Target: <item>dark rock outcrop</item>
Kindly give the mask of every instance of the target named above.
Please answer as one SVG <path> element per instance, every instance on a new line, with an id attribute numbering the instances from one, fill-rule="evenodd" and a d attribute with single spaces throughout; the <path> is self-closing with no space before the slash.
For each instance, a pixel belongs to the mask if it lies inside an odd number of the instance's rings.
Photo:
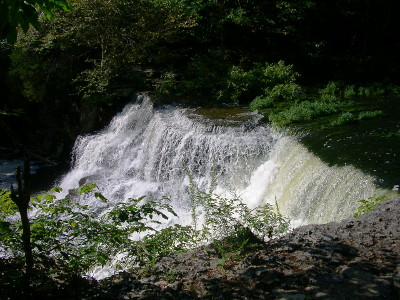
<path id="1" fill-rule="evenodd" d="M 309 225 L 298 228 L 279 239 L 268 242 L 263 249 L 252 252 L 240 260 L 222 261 L 211 247 L 203 247 L 187 253 L 162 258 L 147 275 L 136 273 L 122 273 L 99 282 L 86 298 L 93 299 L 297 299 L 400 299 L 400 200 L 392 200 L 386 202 L 373 211 L 367 213 L 358 219 L 351 218 L 338 223 L 332 223 L 321 225 Z"/>

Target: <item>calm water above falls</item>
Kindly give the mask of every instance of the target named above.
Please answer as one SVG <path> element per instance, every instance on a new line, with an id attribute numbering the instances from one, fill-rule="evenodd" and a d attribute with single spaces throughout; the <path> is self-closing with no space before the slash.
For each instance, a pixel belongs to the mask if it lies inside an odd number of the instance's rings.
<path id="1" fill-rule="evenodd" d="M 139 96 L 137 102 L 126 106 L 123 111 L 114 118 L 109 126 L 100 132 L 78 138 L 74 148 L 74 163 L 70 172 L 61 180 L 60 185 L 65 192 L 78 186 L 78 182 L 83 178 L 97 184 L 103 194 L 113 202 L 123 201 L 131 197 L 135 198 L 145 195 L 158 198 L 168 196 L 177 213 L 182 216 L 178 221 L 185 224 L 190 223 L 190 201 L 188 195 L 189 173 L 200 187 L 206 191 L 210 185 L 215 171 L 218 185 L 215 191 L 220 194 L 229 197 L 233 191 L 252 207 L 265 203 L 277 203 L 282 213 L 292 219 L 295 225 L 307 223 L 321 223 L 341 219 L 353 214 L 358 205 L 357 201 L 375 195 L 389 192 L 374 185 L 374 178 L 351 166 L 336 167 L 328 165 L 301 145 L 295 138 L 276 133 L 267 126 L 259 124 L 259 116 L 239 110 L 229 114 L 229 109 L 222 112 L 228 119 L 219 119 L 214 111 L 211 117 L 205 117 L 206 112 L 172 107 L 167 107 L 154 109 L 150 100 L 145 96 Z M 85 199 L 94 206 L 100 205 L 95 199 Z"/>

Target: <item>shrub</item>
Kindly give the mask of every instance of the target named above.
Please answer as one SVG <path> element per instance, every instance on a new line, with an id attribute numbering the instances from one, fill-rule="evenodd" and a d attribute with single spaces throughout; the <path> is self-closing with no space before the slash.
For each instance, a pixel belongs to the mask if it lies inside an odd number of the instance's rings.
<path id="1" fill-rule="evenodd" d="M 329 82 L 325 88 L 321 90 L 320 91 L 320 99 L 323 101 L 328 102 L 337 101 L 340 93 L 340 90 L 338 86 L 340 84 L 333 82 Z"/>
<path id="2" fill-rule="evenodd" d="M 331 122 L 331 125 L 335 126 L 340 125 L 347 124 L 353 122 L 357 120 L 355 116 L 352 113 L 348 112 L 343 112 L 338 118 Z"/>
<path id="3" fill-rule="evenodd" d="M 142 197 L 138 199 L 130 199 L 125 203 L 119 203 L 101 215 L 96 214 L 86 205 L 82 205 L 68 198 L 56 199 L 55 193 L 60 192 L 61 188 L 54 188 L 49 192 L 30 199 L 35 212 L 31 219 L 32 245 L 36 256 L 41 257 L 52 258 L 63 263 L 64 268 L 76 274 L 86 271 L 92 266 L 103 265 L 110 261 L 119 253 L 126 253 L 131 261 L 141 264 L 147 263 L 148 256 L 137 255 L 146 247 L 146 253 L 157 251 L 167 252 L 167 247 L 174 249 L 180 248 L 180 243 L 172 243 L 163 246 L 162 250 L 152 248 L 151 238 L 141 242 L 134 242 L 129 237 L 134 233 L 139 233 L 145 231 L 155 231 L 151 226 L 158 222 L 153 218 L 157 216 L 168 220 L 168 215 L 176 215 L 169 205 L 146 199 Z M 1 223 L 7 226 L 0 226 L 0 244 L 8 247 L 15 258 L 21 256 L 20 233 L 21 226 L 20 222 L 12 218 L 7 219 L 3 217 L 11 213 L 2 206 L 0 213 L 3 219 Z M 97 187 L 92 184 L 78 189 L 77 194 L 90 193 Z M 177 234 L 177 231 L 185 232 L 186 228 L 179 227 L 169 231 L 168 236 L 176 235 L 184 238 L 182 233 Z M 107 202 L 106 198 L 97 192 L 93 194 L 99 201 Z M 3 193 L 2 202 L 7 195 Z"/>
<path id="4" fill-rule="evenodd" d="M 383 112 L 379 110 L 374 110 L 376 111 L 369 111 L 361 112 L 358 116 L 358 120 L 371 119 L 378 117 L 383 115 Z"/>
<path id="5" fill-rule="evenodd" d="M 204 218 L 204 223 L 199 236 L 203 237 L 203 242 L 212 242 L 222 257 L 226 252 L 239 254 L 268 238 L 269 239 L 280 235 L 289 229 L 289 221 L 280 214 L 277 204 L 275 209 L 269 203 L 251 210 L 239 197 L 224 198 L 211 192 L 215 186 L 215 175 L 212 175 L 213 180 L 209 192 L 205 192 L 199 189 L 194 181 L 192 176 L 188 173 L 190 183 L 189 190 L 192 206 L 192 216 L 194 225 L 198 224 L 198 208 L 202 207 Z"/>
<path id="6" fill-rule="evenodd" d="M 356 94 L 354 85 L 348 85 L 350 86 L 346 86 L 343 91 L 343 95 L 344 99 L 348 99 L 353 98 Z"/>
<path id="7" fill-rule="evenodd" d="M 400 97 L 400 86 L 391 83 L 387 84 L 379 83 L 380 82 L 376 82 L 368 86 L 360 86 L 357 90 L 357 94 L 358 96 L 369 97 L 380 97 L 384 96 L 389 97 L 393 97 L 397 98 Z"/>
<path id="8" fill-rule="evenodd" d="M 305 101 L 294 105 L 283 111 L 270 115 L 270 120 L 278 126 L 282 126 L 298 122 L 309 121 L 319 116 L 329 115 L 338 112 L 340 104 L 336 103 L 316 102 Z"/>
<path id="9" fill-rule="evenodd" d="M 274 102 L 274 99 L 269 97 L 265 97 L 259 96 L 255 98 L 249 105 L 250 110 L 259 110 L 272 107 Z"/>
<path id="10" fill-rule="evenodd" d="M 289 83 L 285 84 L 278 84 L 271 88 L 269 88 L 265 89 L 265 93 L 267 97 L 273 99 L 273 101 L 291 101 L 295 102 L 301 98 L 302 96 L 302 89 L 298 84 L 292 83 Z"/>
<path id="11" fill-rule="evenodd" d="M 272 87 L 279 84 L 291 83 L 295 82 L 299 75 L 299 74 L 293 71 L 293 65 L 285 65 L 285 61 L 280 61 L 275 64 L 266 64 L 262 69 L 262 81 L 266 87 Z"/>
<path id="12" fill-rule="evenodd" d="M 162 94 L 163 95 L 170 95 L 177 94 L 179 91 L 179 84 L 176 78 L 176 74 L 172 72 L 166 72 L 161 76 L 160 81 L 155 87 L 158 93 Z"/>
<path id="13" fill-rule="evenodd" d="M 396 97 L 396 98 L 400 97 L 400 86 L 392 84 L 389 84 L 387 87 L 388 94 L 392 97 Z"/>
<path id="14" fill-rule="evenodd" d="M 221 98 L 226 99 L 231 102 L 239 103 L 241 101 L 245 101 L 253 98 L 261 93 L 263 87 L 262 82 L 262 70 L 258 67 L 245 71 L 242 67 L 238 66 L 232 66 L 227 78 L 227 84 L 225 89 L 221 93 Z"/>
<path id="15" fill-rule="evenodd" d="M 267 63 L 263 64 L 259 63 L 255 64 L 253 68 L 247 71 L 239 66 L 234 66 L 232 67 L 227 79 L 227 86 L 225 90 L 221 92 L 222 98 L 229 99 L 234 102 L 248 101 L 257 97 L 265 98 L 270 97 L 273 101 L 277 100 L 279 101 L 283 99 L 292 100 L 298 97 L 302 92 L 300 86 L 294 83 L 299 74 L 293 71 L 293 65 L 286 65 L 282 60 L 277 63 Z"/>

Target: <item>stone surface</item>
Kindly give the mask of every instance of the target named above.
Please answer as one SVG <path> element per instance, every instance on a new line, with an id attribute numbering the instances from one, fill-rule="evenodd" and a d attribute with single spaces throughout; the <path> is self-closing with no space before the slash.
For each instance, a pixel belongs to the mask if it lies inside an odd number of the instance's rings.
<path id="1" fill-rule="evenodd" d="M 100 281 L 78 278 L 74 281 L 69 279 L 68 288 L 40 294 L 35 299 L 71 299 L 102 300 L 145 299 L 276 299 L 298 300 L 319 299 L 352 300 L 363 299 L 400 299 L 400 199 L 385 202 L 373 211 L 367 213 L 358 219 L 352 218 L 340 222 L 321 225 L 309 225 L 298 228 L 278 239 L 272 240 L 238 260 L 221 260 L 211 246 L 198 248 L 190 252 L 161 258 L 150 271 L 124 272 Z M 16 262 L 0 260 L 0 299 L 14 299 L 6 288 L 19 285 L 6 277 L 10 268 L 17 270 Z"/>
<path id="2" fill-rule="evenodd" d="M 352 218 L 340 222 L 321 225 L 309 225 L 298 228 L 280 238 L 266 243 L 265 247 L 249 254 L 241 260 L 226 262 L 222 267 L 215 251 L 206 247 L 196 249 L 188 253 L 165 257 L 159 260 L 151 274 L 139 278 L 135 274 L 123 273 L 99 282 L 96 292 L 86 299 L 300 299 L 400 299 L 400 200 L 391 200 L 383 204 L 373 211 L 367 213 L 358 219 Z"/>

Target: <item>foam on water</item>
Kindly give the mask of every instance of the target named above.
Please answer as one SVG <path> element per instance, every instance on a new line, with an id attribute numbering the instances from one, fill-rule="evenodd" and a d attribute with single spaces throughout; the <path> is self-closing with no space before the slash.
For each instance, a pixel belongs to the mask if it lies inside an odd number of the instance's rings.
<path id="1" fill-rule="evenodd" d="M 292 220 L 294 224 L 321 223 L 342 219 L 353 214 L 358 204 L 358 200 L 387 192 L 376 187 L 373 178 L 350 166 L 341 167 L 329 166 L 311 153 L 294 138 L 275 133 L 266 125 L 258 125 L 259 117 L 255 116 L 233 126 L 210 122 L 203 116 L 198 115 L 192 110 L 174 107 L 154 108 L 148 96 L 138 96 L 137 101 L 126 106 L 123 111 L 114 118 L 109 126 L 100 132 L 78 138 L 73 151 L 74 161 L 72 169 L 59 183 L 65 193 L 84 182 L 96 183 L 103 195 L 110 200 L 108 205 L 145 195 L 156 198 L 169 197 L 172 205 L 180 218 L 169 222 L 178 222 L 185 225 L 191 223 L 190 202 L 188 192 L 190 175 L 201 189 L 207 190 L 213 181 L 213 172 L 218 183 L 215 192 L 228 197 L 233 192 L 241 197 L 245 203 L 252 207 L 266 203 L 277 204 L 281 212 Z M 100 202 L 92 198 L 82 200 L 99 210 L 105 209 Z"/>

